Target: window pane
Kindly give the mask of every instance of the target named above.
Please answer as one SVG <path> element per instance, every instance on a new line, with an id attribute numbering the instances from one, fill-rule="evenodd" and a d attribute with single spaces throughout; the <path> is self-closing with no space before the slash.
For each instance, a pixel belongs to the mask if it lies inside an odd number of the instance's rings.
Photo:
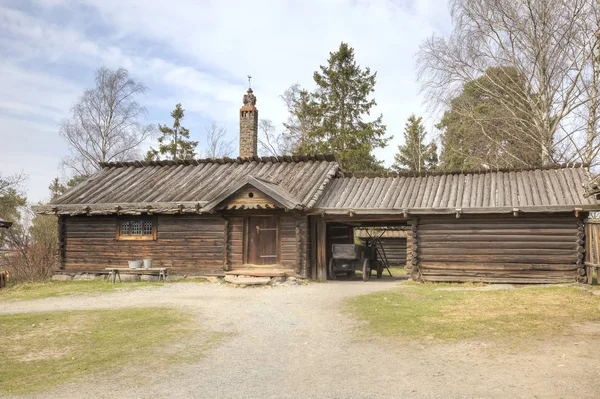
<path id="1" fill-rule="evenodd" d="M 134 219 L 132 220 L 122 220 L 119 222 L 120 236 L 153 236 L 153 220 Z"/>
<path id="2" fill-rule="evenodd" d="M 128 221 L 125 221 L 121 222 L 121 229 L 120 234 L 123 235 L 127 235 L 131 234 L 130 231 L 130 222 Z"/>
<path id="3" fill-rule="evenodd" d="M 131 224 L 131 234 L 134 235 L 142 235 L 142 226 L 143 222 L 141 221 L 132 221 Z"/>
<path id="4" fill-rule="evenodd" d="M 143 224 L 143 235 L 152 235 L 152 225 L 153 227 L 152 221 L 144 221 Z"/>

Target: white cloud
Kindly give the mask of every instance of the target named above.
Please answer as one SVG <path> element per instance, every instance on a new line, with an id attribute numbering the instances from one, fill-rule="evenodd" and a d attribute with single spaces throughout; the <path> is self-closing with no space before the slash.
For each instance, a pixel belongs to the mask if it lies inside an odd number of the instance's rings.
<path id="1" fill-rule="evenodd" d="M 251 74 L 261 116 L 279 124 L 286 119 L 285 110 L 278 96 L 294 82 L 312 88 L 312 74 L 344 40 L 354 47 L 358 64 L 379 72 L 375 95 L 379 105 L 373 114 L 383 113 L 389 134 L 396 135 L 390 147 L 378 153 L 389 164 L 401 139 L 404 123 L 410 113 L 425 114 L 415 77 L 414 56 L 422 40 L 435 32 L 446 32 L 449 26 L 446 0 L 366 1 L 357 0 L 301 1 L 183 1 L 171 2 L 140 0 L 37 0 L 37 6 L 27 11 L 0 5 L 0 71 L 11 77 L 0 82 L 0 140 L 5 140 L 7 126 L 14 126 L 14 118 L 9 122 L 3 115 L 41 123 L 48 128 L 45 132 L 58 144 L 56 159 L 65 154 L 64 145 L 57 134 L 56 122 L 66 115 L 83 88 L 91 85 L 92 71 L 100 65 L 128 68 L 133 76 L 145 82 L 152 90 L 143 102 L 161 113 L 148 115 L 150 120 L 164 120 L 176 102 L 183 102 L 189 124 L 198 126 L 210 118 L 233 127 L 237 125 L 238 110 L 246 84 L 246 75 Z M 49 171 L 55 172 L 55 157 L 31 150 L 30 162 L 44 163 Z M 1 169 L 6 169 L 6 159 L 19 163 L 5 145 L 0 145 Z M 39 197 L 41 190 L 32 181 L 30 187 Z M 94 27 L 88 27 L 80 21 L 94 21 Z M 230 128 L 230 136 L 238 134 Z M 51 18 L 60 15 L 60 22 Z"/>

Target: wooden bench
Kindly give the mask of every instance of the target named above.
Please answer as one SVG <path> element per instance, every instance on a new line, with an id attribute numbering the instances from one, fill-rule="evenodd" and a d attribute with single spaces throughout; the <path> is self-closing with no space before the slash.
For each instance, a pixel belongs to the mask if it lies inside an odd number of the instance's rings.
<path id="1" fill-rule="evenodd" d="M 109 282 L 116 283 L 117 277 L 120 283 L 121 282 L 120 273 L 123 272 L 129 274 L 149 275 L 153 275 L 158 276 L 158 281 L 166 282 L 168 275 L 168 268 L 110 268 L 105 268 L 108 272 L 107 283 Z"/>

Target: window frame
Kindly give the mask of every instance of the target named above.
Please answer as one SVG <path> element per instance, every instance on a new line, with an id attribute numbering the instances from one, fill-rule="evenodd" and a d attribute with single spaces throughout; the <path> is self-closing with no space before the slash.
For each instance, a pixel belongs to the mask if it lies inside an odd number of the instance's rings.
<path id="1" fill-rule="evenodd" d="M 135 241 L 157 241 L 157 224 L 158 219 L 155 215 L 153 216 L 147 216 L 144 215 L 140 216 L 120 216 L 116 218 L 116 240 Z M 152 221 L 152 234 L 140 235 L 130 235 L 132 234 L 122 235 L 121 232 L 121 224 L 125 221 Z"/>

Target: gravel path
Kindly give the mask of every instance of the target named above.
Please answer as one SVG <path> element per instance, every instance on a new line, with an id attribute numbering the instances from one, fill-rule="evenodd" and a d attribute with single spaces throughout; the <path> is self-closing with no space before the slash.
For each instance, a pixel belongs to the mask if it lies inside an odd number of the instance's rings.
<path id="1" fill-rule="evenodd" d="M 556 398 L 567 397 L 590 398 L 599 396 L 600 357 L 598 353 L 598 328 L 583 328 L 573 339 L 558 338 L 550 344 L 526 346 L 521 353 L 505 352 L 474 340 L 450 345 L 418 345 L 391 341 L 358 339 L 354 333 L 357 324 L 341 313 L 339 306 L 344 298 L 394 287 L 398 282 L 373 280 L 367 283 L 351 281 L 268 288 L 243 289 L 215 284 L 178 283 L 156 288 L 89 296 L 75 296 L 23 302 L 0 302 L 0 313 L 142 306 L 172 306 L 193 312 L 207 329 L 235 333 L 211 350 L 196 364 L 178 365 L 158 373 L 162 378 L 142 384 L 131 378 L 63 385 L 50 392 L 30 397 L 51 398 L 304 398 L 486 398 L 527 397 Z"/>

